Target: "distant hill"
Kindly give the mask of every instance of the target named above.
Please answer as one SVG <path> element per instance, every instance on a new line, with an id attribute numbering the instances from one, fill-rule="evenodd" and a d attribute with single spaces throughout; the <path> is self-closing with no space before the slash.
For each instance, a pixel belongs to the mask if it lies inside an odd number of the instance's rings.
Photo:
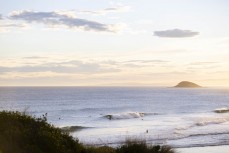
<path id="1" fill-rule="evenodd" d="M 175 86 L 173 87 L 184 88 L 197 88 L 201 87 L 201 86 L 192 82 L 187 81 L 183 81 L 179 83 Z"/>

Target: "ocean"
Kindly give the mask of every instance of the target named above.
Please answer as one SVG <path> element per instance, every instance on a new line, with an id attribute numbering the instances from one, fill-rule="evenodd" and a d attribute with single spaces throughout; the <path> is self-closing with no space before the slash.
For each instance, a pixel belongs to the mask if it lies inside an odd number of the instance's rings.
<path id="1" fill-rule="evenodd" d="M 0 110 L 21 111 L 26 111 L 27 114 L 34 116 L 39 117 L 47 113 L 48 122 L 56 126 L 66 130 L 70 130 L 73 137 L 78 138 L 80 142 L 92 145 L 109 145 L 113 146 L 118 145 L 124 142 L 128 139 L 133 139 L 144 140 L 150 144 L 159 144 L 170 145 L 176 148 L 183 148 L 209 146 L 214 146 L 229 145 L 229 112 L 226 111 L 229 107 L 229 89 L 211 88 L 195 88 L 190 89 L 186 88 L 146 87 L 0 87 Z"/>

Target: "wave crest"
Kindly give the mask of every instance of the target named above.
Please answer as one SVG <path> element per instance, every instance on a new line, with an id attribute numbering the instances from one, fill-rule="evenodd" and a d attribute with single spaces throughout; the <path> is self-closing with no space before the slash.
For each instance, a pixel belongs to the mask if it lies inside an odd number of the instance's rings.
<path id="1" fill-rule="evenodd" d="M 225 107 L 221 108 L 219 108 L 214 110 L 215 113 L 225 113 L 229 112 L 229 108 Z"/>
<path id="2" fill-rule="evenodd" d="M 76 126 L 64 126 L 66 127 L 61 127 L 60 129 L 65 132 L 69 132 L 70 133 L 75 132 L 79 130 L 86 129 L 84 128 L 88 128 L 90 127 Z"/>
<path id="3" fill-rule="evenodd" d="M 229 118 L 215 118 L 217 119 L 204 120 L 196 123 L 197 126 L 204 126 L 214 124 L 219 124 L 224 123 L 229 121 Z"/>
<path id="4" fill-rule="evenodd" d="M 127 119 L 136 118 L 140 118 L 145 116 L 147 114 L 140 112 L 126 112 L 128 113 L 113 114 L 105 115 L 104 117 L 110 120 Z"/>

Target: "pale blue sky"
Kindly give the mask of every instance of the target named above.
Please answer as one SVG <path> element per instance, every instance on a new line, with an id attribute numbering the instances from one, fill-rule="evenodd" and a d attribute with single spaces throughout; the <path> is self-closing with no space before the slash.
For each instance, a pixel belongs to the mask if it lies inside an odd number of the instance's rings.
<path id="1" fill-rule="evenodd" d="M 63 1 L 45 0 L 34 1 L 30 0 L 14 0 L 6 1 L 0 0 L 0 58 L 2 62 L 0 64 L 0 85 L 153 85 L 172 85 L 178 81 L 185 80 L 200 82 L 207 86 L 229 86 L 229 73 L 228 69 L 229 63 L 229 1 L 225 0 L 208 0 L 204 1 L 196 0 L 143 0 L 139 1 L 121 0 L 117 1 L 107 0 L 67 0 Z M 75 63 L 69 61 L 79 61 Z"/>

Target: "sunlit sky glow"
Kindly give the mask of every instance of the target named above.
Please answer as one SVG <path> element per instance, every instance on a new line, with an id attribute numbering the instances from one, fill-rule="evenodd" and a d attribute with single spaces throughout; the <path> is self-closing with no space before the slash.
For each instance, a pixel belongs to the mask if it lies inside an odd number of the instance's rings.
<path id="1" fill-rule="evenodd" d="M 0 0 L 0 86 L 7 86 L 117 86 L 171 86 L 183 80 L 187 80 L 192 81 L 204 86 L 229 86 L 229 0 L 207 0 L 203 1 L 197 0 L 114 0 L 67 0 L 63 1 L 45 0 L 12 0 L 8 1 Z"/>

